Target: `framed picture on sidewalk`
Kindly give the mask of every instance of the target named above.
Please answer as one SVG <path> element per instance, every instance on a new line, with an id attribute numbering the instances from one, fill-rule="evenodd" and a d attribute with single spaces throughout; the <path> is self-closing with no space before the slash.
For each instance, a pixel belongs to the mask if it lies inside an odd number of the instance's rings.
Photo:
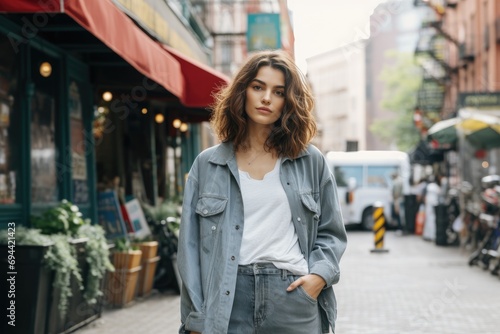
<path id="1" fill-rule="evenodd" d="M 151 231 L 146 220 L 146 218 L 138 200 L 134 198 L 127 201 L 125 205 L 128 215 L 131 224 L 134 231 L 135 236 L 138 238 L 143 238 L 147 236 L 151 235 Z"/>
<path id="2" fill-rule="evenodd" d="M 98 193 L 98 219 L 99 223 L 105 229 L 106 233 L 106 238 L 110 240 L 118 238 L 127 238 L 127 231 L 123 217 L 121 213 L 120 205 L 117 194 L 114 190 L 106 190 Z"/>

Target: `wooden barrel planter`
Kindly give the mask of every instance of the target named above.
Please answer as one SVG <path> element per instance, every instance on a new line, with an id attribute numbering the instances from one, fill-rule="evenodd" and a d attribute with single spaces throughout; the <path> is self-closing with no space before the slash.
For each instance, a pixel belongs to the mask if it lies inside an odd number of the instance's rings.
<path id="1" fill-rule="evenodd" d="M 122 307 L 131 303 L 136 298 L 139 274 L 141 271 L 141 264 L 142 250 L 130 250 L 123 252 L 117 252 L 113 253 L 113 264 L 115 268 L 115 272 L 108 273 L 108 277 L 106 289 L 106 298 L 109 305 Z"/>
<path id="2" fill-rule="evenodd" d="M 141 263 L 142 269 L 139 275 L 138 296 L 147 296 L 151 293 L 153 286 L 156 268 L 158 263 L 160 259 L 160 256 L 157 256 L 158 250 L 158 241 L 152 241 L 150 242 L 143 242 L 137 245 L 141 249 L 142 253 Z"/>

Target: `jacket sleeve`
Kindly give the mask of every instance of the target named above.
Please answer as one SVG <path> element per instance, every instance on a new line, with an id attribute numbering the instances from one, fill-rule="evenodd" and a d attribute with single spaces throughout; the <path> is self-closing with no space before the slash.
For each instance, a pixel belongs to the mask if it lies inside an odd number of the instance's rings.
<path id="1" fill-rule="evenodd" d="M 310 268 L 310 272 L 321 276 L 326 282 L 326 289 L 339 281 L 340 275 L 340 269 L 339 262 L 346 248 L 347 242 L 347 237 L 340 206 L 335 179 L 328 166 L 324 158 L 319 160 L 318 167 L 320 175 L 320 196 L 319 201 L 321 216 L 318 224 L 317 235 L 309 257 Z"/>
<path id="2" fill-rule="evenodd" d="M 200 240 L 198 215 L 196 213 L 196 207 L 198 199 L 198 169 L 199 163 L 198 158 L 194 163 L 190 171 L 185 185 L 178 245 L 178 267 L 180 276 L 182 281 L 181 288 L 181 319 L 182 325 L 179 333 L 184 333 L 184 331 L 194 331 L 203 332 L 205 320 L 204 301 L 200 269 L 199 244 Z"/>

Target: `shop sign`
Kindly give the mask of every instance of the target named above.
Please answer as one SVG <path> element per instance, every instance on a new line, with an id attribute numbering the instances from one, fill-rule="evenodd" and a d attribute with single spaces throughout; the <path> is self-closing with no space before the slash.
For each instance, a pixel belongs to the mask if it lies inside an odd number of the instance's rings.
<path id="1" fill-rule="evenodd" d="M 417 99 L 417 104 L 423 112 L 440 112 L 443 105 L 444 99 L 444 86 L 438 83 L 433 80 L 424 80 L 418 92 Z"/>
<path id="2" fill-rule="evenodd" d="M 458 102 L 457 109 L 460 109 L 466 107 L 472 107 L 480 109 L 489 109 L 500 108 L 500 92 L 487 92 L 483 93 L 460 93 L 458 98 Z"/>
<path id="3" fill-rule="evenodd" d="M 113 0 L 114 3 L 136 21 L 142 27 L 161 42 L 170 46 L 184 54 L 200 61 L 206 64 L 206 59 L 202 58 L 199 53 L 193 51 L 193 47 L 188 44 L 185 37 L 180 34 L 177 30 L 184 28 L 181 24 L 177 24 L 178 20 L 175 15 L 165 1 L 151 0 Z"/>
<path id="4" fill-rule="evenodd" d="M 275 49 L 281 49 L 280 15 L 277 13 L 250 13 L 247 18 L 247 49 L 249 52 L 262 50 Z"/>
<path id="5" fill-rule="evenodd" d="M 99 223 L 105 230 L 107 239 L 113 239 L 127 236 L 127 231 L 124 220 L 122 215 L 119 201 L 117 195 L 115 191 L 109 190 L 109 191 L 98 192 L 98 219 Z"/>

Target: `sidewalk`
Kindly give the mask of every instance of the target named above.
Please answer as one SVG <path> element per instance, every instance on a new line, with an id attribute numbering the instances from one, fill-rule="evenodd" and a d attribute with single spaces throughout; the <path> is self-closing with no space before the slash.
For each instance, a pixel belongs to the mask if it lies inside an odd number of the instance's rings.
<path id="1" fill-rule="evenodd" d="M 401 236 L 391 231 L 386 233 L 384 247 L 389 253 L 371 253 L 370 250 L 374 248 L 373 233 L 362 231 L 348 231 L 348 245 L 347 250 L 341 262 L 341 280 L 335 287 L 338 303 L 337 334 L 500 334 L 500 324 L 498 317 L 500 306 L 500 279 L 477 267 L 468 267 L 467 256 L 459 247 L 440 247 L 415 235 Z M 180 297 L 176 295 L 154 292 L 151 296 L 122 309 L 105 309 L 101 318 L 74 333 L 81 334 L 133 333 L 146 334 L 176 334 L 180 323 L 179 307 Z"/>
<path id="2" fill-rule="evenodd" d="M 172 293 L 161 293 L 154 289 L 152 293 L 149 297 L 138 299 L 129 306 L 122 308 L 106 308 L 100 318 L 74 332 L 78 334 L 106 334 L 110 333 L 131 334 L 145 334 L 156 333 L 173 334 L 177 333 L 180 325 L 180 296 Z"/>

